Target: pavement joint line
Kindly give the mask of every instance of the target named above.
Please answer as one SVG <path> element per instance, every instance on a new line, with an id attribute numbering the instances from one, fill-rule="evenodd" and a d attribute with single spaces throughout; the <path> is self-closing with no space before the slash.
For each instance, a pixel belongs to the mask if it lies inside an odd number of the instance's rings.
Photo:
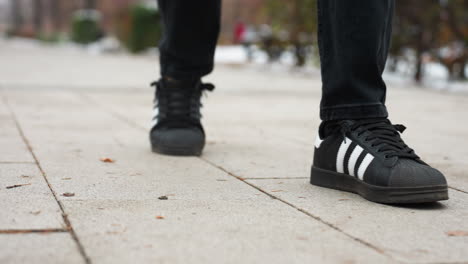
<path id="1" fill-rule="evenodd" d="M 146 128 L 135 122 L 116 112 L 102 104 L 98 103 L 98 102 L 88 95 L 81 92 L 76 92 L 76 94 L 85 99 L 89 102 L 101 108 L 116 118 L 126 123 L 132 127 L 140 129 L 147 130 Z M 302 145 L 312 144 L 305 140 L 295 139 L 288 137 L 280 135 L 274 135 L 281 138 L 286 139 L 291 143 L 297 145 L 301 144 Z M 268 178 L 270 177 L 260 178 L 252 178 L 242 178 L 248 180 L 267 180 L 272 179 L 270 180 L 279 179 L 306 179 L 309 177 L 290 177 L 286 178 L 274 177 Z M 454 187 L 449 186 L 449 188 L 464 193 L 468 194 L 468 192 Z"/>
<path id="2" fill-rule="evenodd" d="M 98 102 L 94 99 L 88 95 L 81 92 L 76 92 L 74 93 L 89 103 L 95 106 L 100 108 L 115 118 L 125 123 L 133 128 L 141 130 L 142 128 L 145 132 L 147 130 L 145 127 L 131 120 L 107 107 L 105 105 Z"/>
<path id="3" fill-rule="evenodd" d="M 40 171 L 50 191 L 58 205 L 62 213 L 62 217 L 66 226 L 66 228 L 72 237 L 76 244 L 80 253 L 84 260 L 86 264 L 91 264 L 91 261 L 79 239 L 70 222 L 64 208 L 63 204 L 60 202 L 56 193 L 52 187 L 48 179 L 47 180 L 47 175 L 43 169 L 29 141 L 26 137 L 17 117 L 8 101 L 7 97 L 2 93 L 2 98 L 5 105 L 9 111 L 11 116 L 20 135 L 22 139 L 26 145 L 34 160 L 36 165 Z"/>
<path id="4" fill-rule="evenodd" d="M 420 264 L 466 264 L 468 263 L 467 261 L 463 261 L 461 262 L 424 262 Z"/>
<path id="5" fill-rule="evenodd" d="M 312 214 L 276 196 L 269 193 L 257 186 L 253 184 L 246 181 L 246 179 L 236 175 L 223 168 L 223 167 L 216 164 L 203 157 L 196 157 L 200 160 L 203 161 L 213 167 L 218 169 L 231 176 L 243 182 L 253 188 L 263 193 L 271 198 L 279 201 L 318 221 L 335 230 L 345 235 L 355 241 L 369 248 L 370 248 L 378 253 L 388 257 L 391 259 L 396 261 L 393 257 L 385 252 L 381 249 L 375 246 L 370 243 L 345 232 L 341 229 L 331 223 L 325 221 L 319 217 Z M 147 130 L 137 123 L 131 121 L 119 114 L 109 109 L 88 96 L 82 93 L 76 93 L 81 97 L 91 103 L 101 108 L 116 118 L 126 123 L 130 126 L 136 129 L 142 129 L 146 131 Z"/>
<path id="6" fill-rule="evenodd" d="M 391 255 L 387 253 L 383 250 L 360 238 L 354 236 L 344 231 L 340 228 L 331 223 L 326 221 L 319 217 L 301 208 L 297 207 L 297 206 L 266 191 L 252 183 L 247 182 L 245 178 L 238 176 L 232 173 L 221 166 L 218 165 L 205 158 L 199 157 L 199 159 L 204 161 L 214 167 L 243 182 L 253 188 L 259 191 L 273 199 L 277 200 L 288 206 L 293 208 L 300 212 L 333 229 L 341 233 L 355 241 L 389 258 L 394 261 L 398 261 Z"/>
<path id="7" fill-rule="evenodd" d="M 40 233 L 38 234 L 58 233 L 67 233 L 71 230 L 68 228 L 50 228 L 46 229 L 12 229 L 0 230 L 0 235 L 6 235 L 21 234 Z"/>
<path id="8" fill-rule="evenodd" d="M 257 178 L 253 177 L 242 177 L 242 179 L 247 180 L 289 180 L 304 179 L 308 179 L 309 177 L 276 177 L 261 177 Z"/>
<path id="9" fill-rule="evenodd" d="M 340 228 L 305 210 L 272 194 L 271 194 L 246 180 L 258 180 L 277 179 L 281 180 L 294 179 L 306 179 L 309 177 L 285 178 L 274 177 L 270 178 L 245 178 L 238 176 L 222 167 L 203 157 L 196 157 L 200 160 L 220 170 L 255 189 L 268 196 L 273 199 L 277 200 L 288 206 L 293 208 L 302 213 L 343 234 L 356 242 L 361 244 L 387 257 L 393 261 L 401 263 L 406 263 L 405 261 L 397 260 L 390 254 L 368 242 L 360 238 L 354 236 L 344 231 Z M 100 108 L 115 118 L 125 123 L 131 127 L 140 130 L 146 131 L 146 128 L 118 113 L 103 104 L 98 102 L 88 95 L 81 92 L 76 92 L 76 94 L 95 106 Z M 456 262 L 454 263 L 440 263 L 443 264 L 457 264 Z M 294 143 L 299 143 L 299 141 L 295 141 Z M 465 191 L 454 189 L 463 192 Z M 429 264 L 433 263 L 425 263 Z"/>
<path id="10" fill-rule="evenodd" d="M 5 83 L 0 83 L 2 85 L 3 89 L 8 91 L 13 89 L 18 90 L 30 91 L 31 90 L 38 90 L 53 91 L 57 90 L 68 91 L 80 90 L 81 91 L 85 90 L 91 92 L 95 90 L 96 86 L 90 85 L 71 85 L 66 83 L 60 84 L 55 84 L 19 83 L 7 83 L 3 82 Z M 147 89 L 137 86 L 105 86 L 99 85 L 100 91 L 95 93 L 115 93 L 116 90 L 127 93 L 137 91 L 146 91 Z"/>
<path id="11" fill-rule="evenodd" d="M 120 120 L 134 128 L 140 129 L 147 130 L 146 128 L 135 122 L 116 112 L 102 104 L 97 102 L 97 101 L 88 95 L 81 92 L 74 92 L 79 96 L 96 106 L 102 109 L 108 113 L 115 118 Z M 291 143 L 293 143 L 297 145 L 302 144 L 302 145 L 306 144 L 310 144 L 310 142 L 304 140 L 296 139 L 292 139 L 292 138 L 280 135 L 275 135 L 287 140 Z M 279 178 L 272 177 L 274 178 L 242 178 L 252 180 L 271 179 L 306 179 L 309 177 L 299 177 L 295 178 L 293 177 L 287 178 L 283 178 L 277 177 Z M 468 192 L 451 186 L 448 187 L 454 190 L 468 194 Z"/>
<path id="12" fill-rule="evenodd" d="M 468 194 L 468 191 L 463 190 L 455 187 L 449 186 L 447 187 L 453 190 L 467 194 Z"/>
<path id="13" fill-rule="evenodd" d="M 26 162 L 16 161 L 0 161 L 0 164 L 37 164 L 34 162 L 30 162 L 24 161 Z"/>

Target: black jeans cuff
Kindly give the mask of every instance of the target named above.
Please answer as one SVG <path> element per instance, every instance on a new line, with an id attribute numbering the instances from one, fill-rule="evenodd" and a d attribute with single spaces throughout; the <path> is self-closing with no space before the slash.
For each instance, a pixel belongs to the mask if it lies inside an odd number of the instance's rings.
<path id="1" fill-rule="evenodd" d="M 172 78 L 180 80 L 195 79 L 199 79 L 204 76 L 209 74 L 213 71 L 214 65 L 212 61 L 208 62 L 204 64 L 199 62 L 195 63 L 184 61 L 180 61 L 161 52 L 160 57 L 160 65 L 161 67 L 160 72 L 162 76 L 172 77 Z"/>
<path id="2" fill-rule="evenodd" d="M 213 67 L 208 66 L 207 68 L 201 69 L 186 71 L 177 70 L 173 68 L 169 67 L 161 67 L 161 76 L 166 76 L 171 77 L 175 79 L 181 80 L 192 79 L 199 79 L 204 76 L 207 75 L 212 72 L 213 68 Z"/>
<path id="3" fill-rule="evenodd" d="M 322 107 L 320 110 L 320 116 L 323 121 L 350 119 L 377 118 L 381 117 L 385 118 L 389 116 L 386 108 L 384 104 L 378 103 L 370 104 L 342 105 L 330 107 Z"/>

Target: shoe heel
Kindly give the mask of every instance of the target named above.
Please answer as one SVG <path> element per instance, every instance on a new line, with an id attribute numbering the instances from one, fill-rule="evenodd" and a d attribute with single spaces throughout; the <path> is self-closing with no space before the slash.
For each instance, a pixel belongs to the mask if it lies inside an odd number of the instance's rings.
<path id="1" fill-rule="evenodd" d="M 335 172 L 325 170 L 312 166 L 311 172 L 310 183 L 317 186 L 330 188 L 340 190 L 356 193 L 357 182 L 353 177 Z"/>

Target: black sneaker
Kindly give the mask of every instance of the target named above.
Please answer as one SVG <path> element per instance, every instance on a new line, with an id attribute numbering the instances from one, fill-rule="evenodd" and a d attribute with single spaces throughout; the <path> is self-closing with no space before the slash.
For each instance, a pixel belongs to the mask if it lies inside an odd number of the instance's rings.
<path id="1" fill-rule="evenodd" d="M 315 145 L 315 152 L 311 175 L 310 184 L 356 193 L 371 201 L 381 203 L 418 203 L 431 202 L 448 199 L 448 189 L 445 177 L 437 170 L 424 163 L 415 153 L 412 149 L 405 144 L 400 135 L 406 128 L 401 125 L 392 125 L 388 119 L 377 119 L 349 120 L 322 123 Z"/>
<path id="2" fill-rule="evenodd" d="M 151 84 L 156 87 L 154 106 L 153 124 L 150 134 L 150 139 L 153 152 L 170 155 L 183 156 L 200 156 L 205 144 L 205 133 L 200 121 L 201 117 L 200 108 L 202 107 L 201 98 L 204 90 L 212 91 L 215 87 L 211 84 L 203 84 L 200 80 L 190 81 L 167 80 L 163 78 L 158 81 Z"/>

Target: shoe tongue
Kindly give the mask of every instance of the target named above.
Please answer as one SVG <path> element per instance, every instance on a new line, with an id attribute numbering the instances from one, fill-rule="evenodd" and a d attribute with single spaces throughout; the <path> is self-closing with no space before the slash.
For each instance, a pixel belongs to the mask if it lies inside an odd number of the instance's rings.
<path id="1" fill-rule="evenodd" d="M 337 127 L 338 126 L 340 121 L 323 121 L 320 126 L 319 129 L 319 134 L 321 138 L 327 137 L 335 132 Z"/>
<path id="2" fill-rule="evenodd" d="M 164 88 L 169 89 L 189 89 L 194 87 L 199 81 L 199 79 L 189 79 L 179 80 L 170 78 L 163 78 L 163 83 Z"/>
<path id="3" fill-rule="evenodd" d="M 349 127 L 357 123 L 362 120 L 370 120 L 376 123 L 387 122 L 388 122 L 386 118 L 375 118 L 371 119 L 358 119 L 352 120 L 354 119 L 344 120 L 338 120 L 326 121 L 322 122 L 321 127 L 320 125 L 319 132 L 321 137 L 325 137 L 336 132 L 338 126 L 339 127 L 340 127 L 344 125 Z"/>

